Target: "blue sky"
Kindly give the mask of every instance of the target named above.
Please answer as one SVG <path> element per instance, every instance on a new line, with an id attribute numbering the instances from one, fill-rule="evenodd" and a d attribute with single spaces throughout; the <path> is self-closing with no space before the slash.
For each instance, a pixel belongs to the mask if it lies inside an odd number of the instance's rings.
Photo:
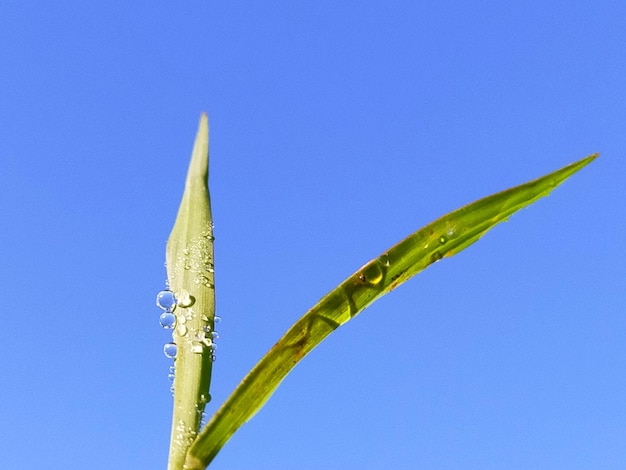
<path id="1" fill-rule="evenodd" d="M 623 1 L 311 2 L 23 2 L 0 0 L 0 195 L 4 352 L 0 393 L 0 451 L 4 468 L 165 469 L 171 413 L 168 366 L 161 350 L 169 335 L 159 327 L 154 297 L 165 284 L 164 250 L 176 213 L 200 112 L 209 112 L 211 139 L 210 183 L 215 224 L 217 310 L 222 319 L 208 412 L 214 411 L 258 359 L 305 310 L 366 261 L 431 220 L 470 201 L 546 173 L 596 151 L 602 156 L 550 196 L 511 218 L 458 256 L 442 261 L 381 300 L 331 336 L 295 369 L 260 413 L 231 439 L 210 468 L 220 469 L 458 469 L 622 469 L 626 463 L 626 345 L 624 163 L 626 147 L 626 5 Z"/>

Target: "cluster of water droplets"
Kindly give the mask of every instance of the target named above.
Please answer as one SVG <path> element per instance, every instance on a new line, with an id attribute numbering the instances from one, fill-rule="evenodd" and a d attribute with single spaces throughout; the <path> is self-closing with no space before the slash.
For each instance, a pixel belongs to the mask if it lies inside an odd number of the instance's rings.
<path id="1" fill-rule="evenodd" d="M 216 358 L 215 353 L 217 346 L 216 342 L 219 337 L 219 332 L 211 330 L 211 329 L 208 325 L 203 327 L 202 331 L 198 332 L 192 342 L 191 351 L 199 354 L 203 353 L 205 347 L 212 349 L 212 354 L 211 358 L 214 362 Z M 214 323 L 219 323 L 220 317 L 214 317 Z"/>
<path id="2" fill-rule="evenodd" d="M 207 423 L 208 419 L 208 415 L 205 411 L 205 406 L 210 402 L 212 397 L 209 393 L 201 394 L 199 403 L 196 403 L 195 408 L 196 406 L 196 412 L 200 418 L 199 423 L 200 421 L 199 430 L 205 427 Z"/>
<path id="3" fill-rule="evenodd" d="M 163 346 L 163 352 L 166 357 L 174 360 L 174 364 L 170 366 L 169 371 L 168 378 L 170 382 L 170 389 L 173 394 L 174 391 L 175 369 L 175 362 L 178 350 L 178 346 L 174 339 L 174 331 L 180 339 L 185 337 L 189 330 L 187 325 L 195 314 L 191 308 L 195 302 L 195 298 L 187 292 L 183 292 L 177 295 L 167 287 L 156 295 L 156 305 L 162 310 L 159 321 L 163 329 L 172 330 L 173 340 L 167 343 Z M 191 352 L 199 354 L 203 354 L 206 348 L 210 348 L 212 361 L 216 360 L 215 352 L 217 348 L 216 342 L 219 337 L 219 333 L 213 329 L 207 324 L 191 340 Z M 221 322 L 220 316 L 215 316 L 213 320 L 214 326 Z M 201 320 L 208 323 L 209 319 L 203 315 Z"/>
<path id="4" fill-rule="evenodd" d="M 428 237 L 423 247 L 425 249 L 434 249 L 431 255 L 431 262 L 436 262 L 442 259 L 446 253 L 446 244 L 454 238 L 460 235 L 461 230 L 455 225 L 446 223 L 443 232 L 436 234 L 438 233 L 431 232 L 429 239 Z"/>
<path id="5" fill-rule="evenodd" d="M 174 440 L 173 444 L 177 447 L 185 449 L 189 447 L 192 443 L 197 435 L 197 430 L 196 430 L 189 426 L 186 426 L 184 420 L 178 420 L 175 429 Z"/>

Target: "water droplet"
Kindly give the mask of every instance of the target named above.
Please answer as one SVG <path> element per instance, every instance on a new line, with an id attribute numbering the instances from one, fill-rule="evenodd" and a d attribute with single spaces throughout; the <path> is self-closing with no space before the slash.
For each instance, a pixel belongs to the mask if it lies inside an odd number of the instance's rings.
<path id="1" fill-rule="evenodd" d="M 176 343 L 172 342 L 165 344 L 163 350 L 165 356 L 169 358 L 175 358 L 177 353 L 177 347 Z"/>
<path id="2" fill-rule="evenodd" d="M 200 273 L 198 278 L 196 278 L 194 282 L 197 284 L 201 284 L 206 287 L 209 288 L 214 288 L 214 285 L 208 277 L 202 273 Z"/>
<path id="3" fill-rule="evenodd" d="M 188 330 L 186 326 L 181 324 L 176 328 L 176 332 L 180 337 L 185 336 Z"/>
<path id="4" fill-rule="evenodd" d="M 177 305 L 178 307 L 187 308 L 192 306 L 195 302 L 195 297 L 190 294 L 186 291 L 182 290 L 177 296 Z"/>
<path id="5" fill-rule="evenodd" d="M 191 350 L 193 354 L 202 354 L 204 350 L 204 347 L 201 343 L 197 342 L 193 342 Z"/>
<path id="6" fill-rule="evenodd" d="M 204 327 L 203 325 L 203 332 L 208 333 L 210 333 L 212 331 L 210 326 L 209 325 L 205 325 Z M 207 319 L 204 321 L 208 321 L 208 319 Z"/>
<path id="7" fill-rule="evenodd" d="M 198 332 L 196 335 L 196 343 L 201 344 L 199 345 L 204 345 L 207 347 L 211 347 L 213 342 L 212 341 L 209 336 L 208 337 L 206 332 Z"/>
<path id="8" fill-rule="evenodd" d="M 188 320 L 186 316 L 184 315 L 180 315 L 178 319 L 178 323 L 183 324 L 185 324 L 187 321 Z"/>
<path id="9" fill-rule="evenodd" d="M 211 361 L 214 362 L 215 362 L 217 358 L 216 357 L 214 354 L 211 356 Z"/>
<path id="10" fill-rule="evenodd" d="M 176 298 L 173 292 L 167 289 L 161 291 L 157 294 L 156 301 L 156 305 L 163 310 L 167 312 L 173 312 L 176 307 Z"/>
<path id="11" fill-rule="evenodd" d="M 177 318 L 176 317 L 173 313 L 169 312 L 165 312 L 161 314 L 160 318 L 160 322 L 161 326 L 165 329 L 172 329 L 175 327 Z"/>
<path id="12" fill-rule="evenodd" d="M 363 267 L 360 272 L 358 276 L 359 281 L 374 286 L 378 284 L 382 281 L 384 273 L 380 263 L 376 259 Z"/>
<path id="13" fill-rule="evenodd" d="M 439 237 L 439 240 L 438 238 L 440 244 L 445 244 L 447 242 L 448 238 L 445 236 L 443 235 Z"/>
<path id="14" fill-rule="evenodd" d="M 437 262 L 442 259 L 443 255 L 438 251 L 435 251 L 431 256 L 431 262 L 433 263 Z"/>
<path id="15" fill-rule="evenodd" d="M 215 271 L 213 263 L 207 263 L 205 266 L 205 270 L 210 273 L 214 273 Z"/>
<path id="16" fill-rule="evenodd" d="M 221 317 L 216 315 L 215 317 L 214 315 L 214 324 L 219 324 L 221 321 Z"/>
<path id="17" fill-rule="evenodd" d="M 211 337 L 213 342 L 217 340 L 218 338 L 219 340 L 219 333 L 217 331 L 213 331 L 211 334 Z"/>

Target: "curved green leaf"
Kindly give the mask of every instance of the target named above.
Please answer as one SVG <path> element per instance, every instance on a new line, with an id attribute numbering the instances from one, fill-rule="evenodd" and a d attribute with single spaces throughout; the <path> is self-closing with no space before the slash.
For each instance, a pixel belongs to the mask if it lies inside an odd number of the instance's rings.
<path id="1" fill-rule="evenodd" d="M 454 255 L 479 239 L 485 232 L 517 211 L 549 193 L 566 179 L 596 158 L 596 153 L 541 178 L 484 198 L 450 213 L 422 228 L 363 266 L 325 296 L 290 328 L 285 334 L 254 367 L 220 408 L 189 449 L 184 468 L 190 470 L 204 469 L 236 430 L 258 411 L 293 367 L 328 335 L 355 316 L 376 299 L 392 290 L 400 284 L 442 258 Z"/>

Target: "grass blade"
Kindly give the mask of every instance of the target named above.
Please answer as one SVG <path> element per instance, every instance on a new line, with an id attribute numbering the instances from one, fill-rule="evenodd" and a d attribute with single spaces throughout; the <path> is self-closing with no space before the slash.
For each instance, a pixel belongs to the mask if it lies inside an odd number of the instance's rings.
<path id="1" fill-rule="evenodd" d="M 166 246 L 166 264 L 169 287 L 175 294 L 177 301 L 176 310 L 177 324 L 173 331 L 173 338 L 178 347 L 175 360 L 174 403 L 168 470 L 181 470 L 189 446 L 197 436 L 203 411 L 209 397 L 213 353 L 210 341 L 214 325 L 214 308 L 213 227 L 208 186 L 208 146 L 209 136 L 207 115 L 202 114 L 186 180 L 184 192 L 177 217 Z"/>
<path id="2" fill-rule="evenodd" d="M 566 179 L 596 158 L 595 154 L 538 179 L 487 197 L 449 213 L 414 233 L 362 267 L 325 296 L 290 328 L 285 334 L 254 367 L 220 408 L 189 449 L 184 469 L 193 470 L 204 469 L 236 430 L 258 411 L 293 367 L 328 335 L 355 316 L 376 299 L 392 290 L 400 284 L 442 258 L 454 255 L 479 239 L 485 232 L 517 211 L 549 193 Z"/>

